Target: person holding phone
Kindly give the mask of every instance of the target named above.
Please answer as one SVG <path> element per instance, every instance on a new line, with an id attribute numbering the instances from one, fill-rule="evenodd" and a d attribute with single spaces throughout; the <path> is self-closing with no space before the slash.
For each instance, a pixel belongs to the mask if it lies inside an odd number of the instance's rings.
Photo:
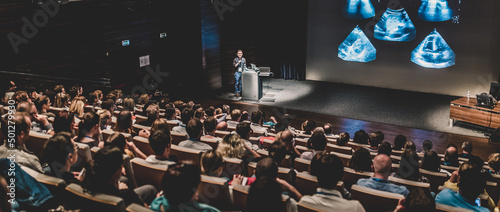
<path id="1" fill-rule="evenodd" d="M 235 76 L 235 93 L 236 97 L 242 96 L 241 95 L 241 77 L 242 73 L 246 68 L 246 60 L 247 59 L 243 58 L 243 52 L 240 48 L 236 53 L 237 57 L 233 60 L 233 66 L 235 69 L 234 78 Z"/>

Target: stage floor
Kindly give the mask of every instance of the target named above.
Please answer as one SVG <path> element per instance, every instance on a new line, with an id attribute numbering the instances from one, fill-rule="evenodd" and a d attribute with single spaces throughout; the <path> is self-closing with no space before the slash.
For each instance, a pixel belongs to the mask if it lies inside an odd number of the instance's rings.
<path id="1" fill-rule="evenodd" d="M 263 89 L 264 97 L 259 101 L 245 101 L 235 97 L 233 93 L 226 93 L 218 96 L 218 98 L 229 100 L 246 102 L 297 110 L 307 111 L 347 118 L 419 129 L 437 131 L 472 136 L 485 138 L 485 128 L 459 122 L 454 127 L 450 127 L 449 122 L 450 102 L 460 97 L 452 96 L 370 87 L 315 81 L 300 81 L 276 79 L 266 79 L 263 83 Z"/>

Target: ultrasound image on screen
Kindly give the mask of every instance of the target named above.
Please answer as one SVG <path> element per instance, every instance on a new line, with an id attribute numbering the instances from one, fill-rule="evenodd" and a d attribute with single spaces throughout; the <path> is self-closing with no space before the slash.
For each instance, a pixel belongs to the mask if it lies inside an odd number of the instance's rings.
<path id="1" fill-rule="evenodd" d="M 347 2 L 344 8 L 344 14 L 347 18 L 356 19 L 363 19 L 370 18 L 375 16 L 375 9 L 370 0 L 347 0 Z"/>
<path id="2" fill-rule="evenodd" d="M 448 44 L 446 42 L 436 29 L 428 35 L 417 47 L 411 54 L 411 61 L 423 67 L 430 68 L 444 68 L 449 67 L 455 65 L 455 54 Z"/>
<path id="3" fill-rule="evenodd" d="M 453 11 L 452 10 L 449 6 L 447 0 L 422 0 L 422 3 L 419 9 L 418 13 L 418 17 L 423 20 L 433 22 L 437 22 L 446 21 L 452 19 L 452 15 Z"/>
<path id="4" fill-rule="evenodd" d="M 357 25 L 354 29 L 340 45 L 338 48 L 338 57 L 346 61 L 361 62 L 368 62 L 372 61 L 376 59 L 376 50 L 375 48 L 360 28 Z"/>
<path id="5" fill-rule="evenodd" d="M 396 41 L 405 42 L 410 41 L 415 39 L 416 35 L 416 31 L 415 27 L 407 13 L 404 8 L 398 9 L 393 9 L 387 8 L 380 20 L 375 26 L 374 33 L 374 37 L 380 40 L 391 41 Z"/>

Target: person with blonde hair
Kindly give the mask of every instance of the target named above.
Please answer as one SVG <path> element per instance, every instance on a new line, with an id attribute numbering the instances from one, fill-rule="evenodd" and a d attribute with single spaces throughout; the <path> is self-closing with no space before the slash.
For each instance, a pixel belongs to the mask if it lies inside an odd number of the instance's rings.
<path id="1" fill-rule="evenodd" d="M 229 134 L 223 138 L 222 142 L 219 143 L 217 150 L 219 152 L 224 156 L 222 157 L 232 158 L 236 158 L 241 159 L 245 157 L 249 157 L 258 158 L 260 157 L 260 155 L 244 142 L 238 134 Z"/>
<path id="2" fill-rule="evenodd" d="M 122 107 L 123 105 L 123 110 L 128 110 L 132 112 L 134 112 L 135 108 L 135 101 L 131 98 L 126 98 L 123 100 Z"/>
<path id="3" fill-rule="evenodd" d="M 84 113 L 84 109 L 86 101 L 87 100 L 83 97 L 76 97 L 72 102 L 69 108 L 69 112 L 74 114 L 75 115 L 79 118 L 81 118 L 82 117 Z"/>
<path id="4" fill-rule="evenodd" d="M 224 161 L 223 156 L 220 152 L 211 150 L 207 151 L 202 154 L 200 162 L 201 172 L 204 175 L 212 176 L 217 177 L 221 177 L 223 170 L 223 166 L 222 166 Z M 222 177 L 223 178 L 227 180 L 230 180 L 226 177 Z"/>
<path id="5" fill-rule="evenodd" d="M 148 94 L 143 94 L 139 97 L 138 102 L 139 104 L 146 105 L 149 101 L 150 98 L 149 98 Z"/>

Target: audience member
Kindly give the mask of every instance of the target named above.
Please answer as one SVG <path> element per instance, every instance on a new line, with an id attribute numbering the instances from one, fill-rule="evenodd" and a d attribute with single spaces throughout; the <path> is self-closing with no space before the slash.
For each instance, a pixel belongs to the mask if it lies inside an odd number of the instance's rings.
<path id="1" fill-rule="evenodd" d="M 161 185 L 163 193 L 153 201 L 150 208 L 154 211 L 192 211 L 215 212 L 220 212 L 219 210 L 213 207 L 196 201 L 196 192 L 201 179 L 200 174 L 200 169 L 198 166 L 191 164 L 178 164 L 168 169 L 163 177 Z"/>
<path id="2" fill-rule="evenodd" d="M 211 150 L 204 152 L 201 156 L 200 162 L 201 170 L 201 174 L 208 175 L 208 176 L 221 177 L 222 174 L 223 170 L 223 163 L 224 161 L 223 156 L 220 152 Z M 226 177 L 222 177 L 223 178 L 227 180 L 229 180 L 230 179 Z"/>
<path id="3" fill-rule="evenodd" d="M 324 133 L 320 131 L 318 132 L 314 132 L 309 140 L 311 144 L 312 150 L 313 151 L 309 151 L 303 152 L 300 156 L 300 158 L 308 160 L 311 160 L 317 152 L 321 152 L 326 150 L 325 149 L 327 144 L 327 138 L 326 138 Z"/>
<path id="4" fill-rule="evenodd" d="M 478 157 L 472 154 L 473 149 L 473 145 L 472 142 L 468 141 L 467 141 L 462 144 L 462 154 L 459 155 L 459 157 L 463 158 L 467 158 L 469 159 L 473 157 Z"/>
<path id="5" fill-rule="evenodd" d="M 181 118 L 182 123 L 177 126 L 173 127 L 171 131 L 172 132 L 180 134 L 187 134 L 186 126 L 189 121 L 193 118 L 194 112 L 192 109 L 188 108 L 187 108 L 182 111 Z"/>
<path id="6" fill-rule="evenodd" d="M 327 124 L 324 124 L 323 128 L 325 133 L 325 136 L 329 137 L 334 136 L 332 126 L 333 125 L 329 123 L 325 123 Z"/>
<path id="7" fill-rule="evenodd" d="M 428 151 L 432 150 L 433 146 L 433 142 L 430 140 L 424 140 L 423 144 L 422 142 L 422 147 L 423 151 L 422 152 L 424 153 Z"/>
<path id="8" fill-rule="evenodd" d="M 233 128 L 234 128 L 240 123 L 241 117 L 241 110 L 237 109 L 233 109 L 230 116 L 230 120 L 226 120 L 228 127 Z"/>
<path id="9" fill-rule="evenodd" d="M 337 140 L 337 145 L 340 146 L 347 146 L 348 141 L 349 143 L 350 137 L 349 133 L 345 132 L 344 132 L 340 134 L 338 139 Z"/>
<path id="10" fill-rule="evenodd" d="M 373 166 L 374 174 L 371 178 L 367 179 L 362 179 L 358 180 L 357 184 L 361 186 L 383 191 L 400 194 L 404 196 L 407 196 L 409 192 L 407 188 L 403 186 L 396 185 L 392 183 L 388 180 L 392 167 L 392 163 L 390 157 L 384 154 L 378 154 L 373 160 Z"/>
<path id="11" fill-rule="evenodd" d="M 431 211 L 435 211 L 436 209 L 436 203 L 429 189 L 427 189 L 419 187 L 414 187 L 406 197 L 404 200 L 400 200 L 400 201 L 397 208 L 394 212 L 412 212 Z"/>
<path id="12" fill-rule="evenodd" d="M 222 121 L 218 123 L 216 127 L 216 130 L 221 131 L 226 131 L 228 126 L 227 123 L 228 122 Z"/>
<path id="13" fill-rule="evenodd" d="M 104 144 L 104 146 L 106 146 L 110 145 L 118 147 L 122 153 L 127 155 L 132 159 L 136 157 L 143 158 L 141 159 L 146 159 L 147 157 L 140 149 L 136 147 L 134 143 L 131 141 L 127 141 L 127 140 L 123 134 L 118 132 L 116 132 L 109 136 Z"/>
<path id="14" fill-rule="evenodd" d="M 452 144 L 450 144 L 446 150 L 444 154 L 444 160 L 442 163 L 443 165 L 457 167 L 459 166 L 458 156 L 459 158 L 458 150 L 456 146 Z"/>
<path id="15" fill-rule="evenodd" d="M 403 149 L 405 144 L 406 144 L 407 138 L 403 135 L 400 134 L 395 137 L 393 150 L 401 151 Z"/>
<path id="16" fill-rule="evenodd" d="M 219 152 L 224 156 L 222 157 L 233 158 L 244 159 L 244 157 L 250 159 L 248 160 L 253 160 L 253 158 L 258 158 L 261 156 L 253 150 L 243 141 L 239 135 L 235 134 L 229 134 L 224 137 L 222 141 L 218 144 L 217 152 Z"/>
<path id="17" fill-rule="evenodd" d="M 268 148 L 268 153 L 270 158 L 280 166 L 288 167 L 286 163 L 290 163 L 292 161 L 285 161 L 287 151 L 284 143 L 279 141 L 274 141 Z M 288 166 L 293 167 L 291 164 Z"/>
<path id="18" fill-rule="evenodd" d="M 294 136 L 292 132 L 288 130 L 287 130 L 282 131 L 282 132 L 279 140 L 284 143 L 287 151 L 287 155 L 290 155 L 291 160 L 293 160 L 296 158 L 301 156 L 301 154 L 295 147 L 295 145 Z"/>
<path id="19" fill-rule="evenodd" d="M 84 114 L 82 119 L 79 124 L 78 129 L 78 134 L 75 140 L 77 142 L 83 143 L 89 145 L 89 147 L 91 147 L 99 145 L 99 141 L 98 138 L 101 132 L 100 133 L 99 122 L 99 116 L 98 116 L 93 112 L 88 112 Z"/>
<path id="20" fill-rule="evenodd" d="M 263 134 L 261 135 L 267 136 L 268 131 L 266 130 L 268 129 L 262 126 L 263 120 L 263 113 L 260 111 L 253 111 L 251 115 L 251 127 L 253 132 L 259 134 Z"/>
<path id="21" fill-rule="evenodd" d="M 308 135 L 312 135 L 313 133 L 313 131 L 316 127 L 317 126 L 315 121 L 313 120 L 308 120 L 304 122 L 302 131 L 304 131 L 303 134 Z"/>
<path id="22" fill-rule="evenodd" d="M 483 193 L 486 185 L 486 181 L 482 176 L 479 169 L 474 166 L 477 166 L 469 162 L 465 162 L 459 167 L 458 174 L 458 192 L 447 188 L 443 190 L 437 195 L 435 199 L 436 203 L 453 206 L 463 208 L 474 211 L 490 211 L 486 208 L 474 204 L 478 196 Z"/>
<path id="23" fill-rule="evenodd" d="M 131 134 L 131 136 L 136 136 L 137 134 L 138 133 L 134 131 L 133 126 L 132 114 L 131 112 L 127 110 L 124 110 L 119 112 L 114 129 L 114 131 L 119 132 Z"/>
<path id="24" fill-rule="evenodd" d="M 188 123 L 186 130 L 189 137 L 189 139 L 181 142 L 180 141 L 179 146 L 182 147 L 189 148 L 203 151 L 212 150 L 214 149 L 209 145 L 200 141 L 200 138 L 202 134 L 203 128 L 202 124 L 200 120 L 196 118 L 192 118 Z"/>
<path id="25" fill-rule="evenodd" d="M 69 107 L 69 112 L 73 114 L 79 118 L 83 118 L 82 117 L 84 113 L 84 109 L 86 101 L 87 100 L 83 97 L 77 97 L 72 101 L 70 106 Z"/>
<path id="26" fill-rule="evenodd" d="M 16 155 L 15 162 L 32 169 L 43 174 L 43 170 L 38 157 L 27 149 L 25 144 L 29 138 L 31 123 L 29 117 L 26 113 L 21 112 L 17 113 L 13 116 L 13 120 L 3 120 L 1 125 L 2 127 L 2 135 L 8 135 L 7 122 L 9 121 L 14 122 L 12 126 L 14 127 L 15 131 L 15 138 L 13 143 L 14 147 L 13 148 L 8 144 L 12 144 L 9 142 L 5 142 L 0 148 L 0 158 L 7 158 L 12 155 Z"/>
<path id="27" fill-rule="evenodd" d="M 71 138 L 71 134 L 66 132 L 60 132 L 50 138 L 44 146 L 42 157 L 44 174 L 62 179 L 68 184 L 73 183 L 80 184 L 84 176 L 79 176 L 79 178 L 75 178 L 74 174 L 71 173 L 71 169 L 78 161 L 78 145 L 74 143 Z"/>
<path id="28" fill-rule="evenodd" d="M 372 165 L 373 165 L 370 153 L 367 149 L 363 148 L 360 148 L 354 152 L 352 157 L 350 161 L 349 159 L 348 167 L 358 172 L 372 172 Z"/>
<path id="29" fill-rule="evenodd" d="M 428 182 L 427 178 L 423 177 L 425 176 L 420 176 L 419 167 L 419 158 L 416 151 L 416 147 L 414 143 L 410 141 L 408 141 L 405 145 L 401 159 L 400 166 L 397 173 L 393 173 L 391 176 L 414 181 L 424 182 Z"/>
<path id="30" fill-rule="evenodd" d="M 49 98 L 47 96 L 43 95 L 39 96 L 34 100 L 35 107 L 36 105 L 37 110 L 40 115 L 44 115 L 48 117 L 55 117 L 55 114 L 47 111 L 51 108 L 50 107 L 51 103 Z"/>
<path id="31" fill-rule="evenodd" d="M 55 133 L 63 132 L 67 132 L 73 134 L 71 135 L 76 135 L 74 125 L 74 116 L 70 114 L 66 111 L 61 111 L 54 117 L 53 128 Z"/>
<path id="32" fill-rule="evenodd" d="M 123 160 L 122 152 L 116 147 L 108 146 L 99 150 L 93 157 L 93 164 L 87 172 L 82 185 L 85 191 L 91 193 L 100 193 L 112 195 L 120 197 L 124 200 L 126 206 L 134 203 L 147 206 L 153 200 L 157 192 L 153 186 L 149 185 L 144 185 L 133 190 L 129 189 L 125 183 L 119 181 L 122 172 Z"/>
<path id="33" fill-rule="evenodd" d="M 35 106 L 32 102 L 23 101 L 17 105 L 17 112 L 25 112 L 29 114 L 30 116 L 31 126 L 31 130 L 35 132 L 46 134 L 54 134 L 52 125 L 48 120 L 46 116 L 39 115 Z"/>
<path id="34" fill-rule="evenodd" d="M 438 155 L 434 150 L 429 150 L 424 153 L 424 156 L 422 160 L 421 167 L 422 169 L 435 172 L 439 172 L 440 170 L 440 164 L 441 160 Z"/>
<path id="35" fill-rule="evenodd" d="M 379 146 L 381 142 L 382 142 L 380 137 L 379 134 L 375 133 L 371 133 L 369 136 L 368 142 L 370 146 L 369 149 L 370 151 L 374 151 L 374 152 L 378 151 Z"/>
<path id="36" fill-rule="evenodd" d="M 217 121 L 215 117 L 211 116 L 212 117 L 208 117 L 203 123 L 204 128 L 205 132 L 205 135 L 200 138 L 202 139 L 206 139 L 215 140 L 219 143 L 222 139 L 216 136 L 215 134 L 217 123 Z"/>
<path id="37" fill-rule="evenodd" d="M 149 136 L 149 143 L 155 155 L 148 156 L 145 160 L 150 163 L 155 164 L 172 165 L 178 162 L 177 156 L 170 155 L 171 145 L 171 140 L 170 133 L 168 130 L 161 129 L 157 130 L 151 132 L 153 133 Z"/>
<path id="38" fill-rule="evenodd" d="M 368 135 L 364 130 L 360 130 L 356 132 L 355 132 L 353 140 L 354 143 L 363 144 L 368 144 Z"/>
<path id="39" fill-rule="evenodd" d="M 146 120 L 136 123 L 143 126 L 151 126 L 151 125 L 155 120 L 159 118 L 159 112 L 160 114 L 159 107 L 159 106 L 155 104 L 152 104 L 148 106 L 146 110 L 147 120 Z"/>
<path id="40" fill-rule="evenodd" d="M 381 143 L 378 150 L 378 154 L 385 154 L 389 156 L 391 156 L 392 152 L 392 147 L 390 143 L 385 141 Z"/>
<path id="41" fill-rule="evenodd" d="M 135 111 L 135 101 L 131 98 L 125 98 L 123 101 L 122 105 L 123 109 L 123 110 L 127 110 L 131 112 L 132 113 L 136 112 Z"/>
<path id="42" fill-rule="evenodd" d="M 500 174 L 500 153 L 494 153 L 489 156 L 488 161 L 489 172 L 492 174 L 496 174 L 496 175 Z"/>
<path id="43" fill-rule="evenodd" d="M 307 195 L 302 197 L 299 203 L 306 203 L 317 206 L 315 207 L 322 211 L 365 211 L 362 205 L 356 200 L 347 200 L 342 198 L 342 194 L 336 190 L 337 184 L 343 177 L 343 163 L 336 155 L 324 154 L 319 158 L 318 162 L 313 165 L 317 167 L 316 177 L 317 176 L 319 186 L 317 189 L 317 193 L 311 196 Z"/>

